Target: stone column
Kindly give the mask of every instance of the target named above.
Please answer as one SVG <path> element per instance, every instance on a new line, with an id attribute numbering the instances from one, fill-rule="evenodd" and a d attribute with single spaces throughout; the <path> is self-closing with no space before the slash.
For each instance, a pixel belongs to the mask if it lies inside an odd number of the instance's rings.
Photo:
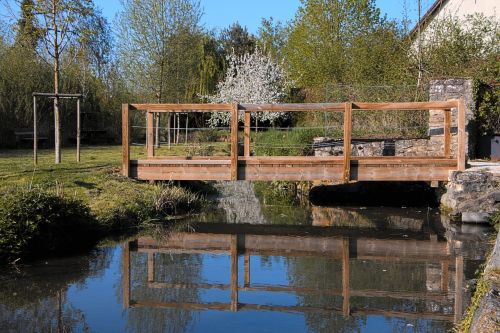
<path id="1" fill-rule="evenodd" d="M 473 83 L 472 79 L 439 79 L 430 81 L 429 90 L 429 101 L 444 101 L 450 99 L 459 98 L 463 97 L 465 99 L 466 111 L 466 154 L 470 157 L 474 157 L 475 153 L 474 148 L 475 146 L 472 125 L 472 120 L 474 116 Z M 444 127 L 443 129 L 444 119 L 443 111 L 431 110 L 429 117 L 429 128 L 430 144 L 429 148 L 431 151 L 429 155 L 433 155 L 438 156 L 442 154 Z M 452 136 L 452 154 L 456 157 L 457 135 L 457 109 L 452 109 L 452 116 L 451 130 Z"/>

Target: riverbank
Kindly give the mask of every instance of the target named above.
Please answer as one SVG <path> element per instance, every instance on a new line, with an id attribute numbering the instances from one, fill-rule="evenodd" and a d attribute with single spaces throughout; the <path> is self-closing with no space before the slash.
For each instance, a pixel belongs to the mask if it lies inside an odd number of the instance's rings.
<path id="1" fill-rule="evenodd" d="M 185 214 L 201 209 L 203 202 L 203 196 L 200 190 L 169 184 L 156 185 L 132 180 L 120 175 L 121 150 L 119 146 L 101 146 L 81 149 L 81 164 L 74 161 L 74 149 L 63 149 L 63 162 L 58 165 L 53 164 L 52 150 L 42 150 L 39 154 L 39 162 L 37 166 L 33 166 L 31 150 L 14 150 L 0 151 L 0 194 L 3 198 L 0 204 L 1 215 L 0 220 L 0 261 L 9 262 L 28 259 L 65 251 L 70 247 L 94 242 L 103 237 L 115 234 L 136 232 L 145 222 L 154 221 Z M 59 246 L 47 237 L 57 230 L 75 242 Z M 73 221 L 78 216 L 82 216 L 79 220 L 86 231 L 79 229 Z M 33 247 L 29 244 L 23 244 L 30 239 L 39 245 Z"/>
<path id="2" fill-rule="evenodd" d="M 492 333 L 500 331 L 500 300 L 499 296 L 500 284 L 500 234 L 497 234 L 495 245 L 477 285 L 475 293 L 467 312 L 466 316 L 462 322 L 460 329 L 463 332 L 471 332 Z M 497 218 L 500 218 L 500 214 L 497 213 Z M 498 225 L 496 225 L 497 230 L 498 232 Z"/>

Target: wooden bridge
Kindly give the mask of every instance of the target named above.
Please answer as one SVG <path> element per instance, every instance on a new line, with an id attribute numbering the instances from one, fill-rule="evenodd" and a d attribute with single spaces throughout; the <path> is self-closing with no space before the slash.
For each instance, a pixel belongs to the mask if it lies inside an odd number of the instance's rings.
<path id="1" fill-rule="evenodd" d="M 364 103 L 360 102 L 301 104 L 126 104 L 122 105 L 122 129 L 123 175 L 142 180 L 236 180 L 269 181 L 275 180 L 306 181 L 447 181 L 451 170 L 465 170 L 465 107 L 463 98 L 445 101 L 396 103 Z M 397 110 L 442 110 L 444 114 L 442 155 L 438 156 L 374 156 L 366 157 L 352 156 L 351 152 L 352 116 L 353 110 L 371 112 Z M 343 156 L 251 156 L 250 149 L 251 114 L 260 112 L 343 112 Z M 153 142 L 154 132 L 153 121 L 155 113 L 167 113 L 170 112 L 192 113 L 197 112 L 230 112 L 230 156 L 156 156 Z M 130 159 L 130 117 L 129 112 L 135 110 L 143 111 L 147 113 L 146 139 L 147 159 Z M 238 129 L 238 116 L 240 112 L 244 112 L 243 141 L 243 154 L 239 154 Z M 457 135 L 451 136 L 451 109 L 457 109 Z M 456 157 L 452 153 L 452 140 L 456 137 Z"/>

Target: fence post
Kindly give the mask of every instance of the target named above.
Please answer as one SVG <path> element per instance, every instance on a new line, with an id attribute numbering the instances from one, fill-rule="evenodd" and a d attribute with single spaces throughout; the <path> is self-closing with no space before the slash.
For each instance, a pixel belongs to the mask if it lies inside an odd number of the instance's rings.
<path id="1" fill-rule="evenodd" d="M 237 180 L 238 156 L 238 103 L 233 103 L 231 110 L 231 154 L 230 177 L 231 180 Z"/>
<path id="2" fill-rule="evenodd" d="M 352 120 L 352 102 L 345 102 L 344 119 L 344 137 L 343 170 L 343 181 L 346 183 L 350 181 L 350 177 L 351 145 Z"/>
<path id="3" fill-rule="evenodd" d="M 251 116 L 250 112 L 245 111 L 244 124 L 244 156 L 249 158 L 250 154 L 250 128 L 251 124 L 250 119 L 251 121 Z"/>
<path id="4" fill-rule="evenodd" d="M 129 177 L 130 171 L 129 173 L 130 153 L 129 140 L 130 136 L 129 131 L 129 104 L 122 104 L 122 173 L 124 177 Z"/>
<path id="5" fill-rule="evenodd" d="M 465 102 L 463 98 L 458 99 L 458 107 L 457 122 L 458 134 L 457 161 L 458 171 L 464 171 L 466 164 L 466 148 L 465 144 L 466 140 L 465 131 Z"/>
<path id="6" fill-rule="evenodd" d="M 154 117 L 154 113 L 148 111 L 147 114 L 146 130 L 147 134 L 146 144 L 147 146 L 147 157 L 150 158 L 154 156 L 154 132 L 153 127 Z"/>

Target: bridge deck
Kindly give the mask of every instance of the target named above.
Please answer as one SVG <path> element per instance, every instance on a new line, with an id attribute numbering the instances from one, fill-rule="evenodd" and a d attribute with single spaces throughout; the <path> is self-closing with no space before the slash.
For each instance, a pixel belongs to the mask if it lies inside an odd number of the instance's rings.
<path id="1" fill-rule="evenodd" d="M 237 180 L 266 181 L 279 180 L 302 181 L 343 181 L 343 157 L 238 157 Z M 449 158 L 417 158 L 407 157 L 403 158 L 383 157 L 374 158 L 360 157 L 351 157 L 350 180 L 355 181 L 444 181 L 448 179 L 449 170 L 457 170 L 457 160 Z M 159 158 L 130 161 L 130 176 L 138 179 L 149 180 L 231 180 L 231 158 L 198 157 L 194 158 L 165 157 Z"/>
<path id="2" fill-rule="evenodd" d="M 122 109 L 123 131 L 123 175 L 143 180 L 239 180 L 262 181 L 282 180 L 301 181 L 446 181 L 451 170 L 465 170 L 465 112 L 463 100 L 451 100 L 443 102 L 390 103 L 364 103 L 260 105 L 244 104 L 124 104 Z M 425 157 L 376 156 L 364 157 L 351 156 L 352 109 L 359 110 L 427 110 L 435 109 L 444 111 L 443 136 L 443 156 Z M 250 156 L 250 112 L 275 112 L 277 111 L 323 111 L 338 111 L 344 113 L 344 121 L 343 156 L 320 157 L 312 156 Z M 231 151 L 230 156 L 221 157 L 213 156 L 156 156 L 153 144 L 153 112 L 181 112 L 231 112 L 231 125 L 230 137 Z M 129 110 L 142 110 L 147 112 L 147 159 L 130 160 L 129 137 Z M 457 150 L 456 157 L 452 157 L 451 148 L 451 112 L 452 108 L 457 108 Z M 238 112 L 245 112 L 243 136 L 243 155 L 238 155 Z"/>

